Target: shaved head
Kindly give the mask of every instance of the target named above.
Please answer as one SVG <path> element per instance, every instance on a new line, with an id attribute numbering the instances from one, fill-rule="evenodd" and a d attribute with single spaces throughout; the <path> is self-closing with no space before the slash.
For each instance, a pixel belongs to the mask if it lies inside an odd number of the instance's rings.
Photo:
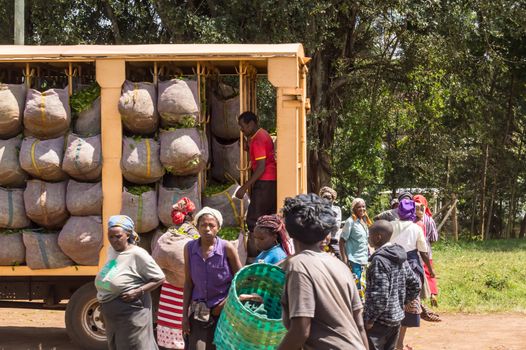
<path id="1" fill-rule="evenodd" d="M 393 228 L 391 223 L 385 220 L 377 220 L 369 229 L 370 241 L 371 245 L 377 248 L 390 241 L 391 237 L 393 233 Z"/>

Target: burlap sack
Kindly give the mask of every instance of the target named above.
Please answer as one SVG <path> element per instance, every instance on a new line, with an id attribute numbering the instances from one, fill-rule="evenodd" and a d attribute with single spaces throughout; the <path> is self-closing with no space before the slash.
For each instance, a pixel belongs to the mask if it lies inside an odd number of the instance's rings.
<path id="1" fill-rule="evenodd" d="M 183 231 L 188 232 L 188 235 L 179 234 L 175 228 L 168 231 L 160 237 L 155 248 L 152 252 L 152 256 L 160 267 L 165 271 L 169 271 L 172 272 L 167 275 L 167 282 L 178 287 L 184 286 L 185 271 L 184 252 L 184 247 L 188 242 L 193 240 L 192 235 L 198 232 L 192 224 L 184 223 L 181 227 Z"/>
<path id="2" fill-rule="evenodd" d="M 237 239 L 235 240 L 229 241 L 236 249 L 242 265 L 243 267 L 246 263 L 247 257 L 248 255 L 246 243 L 244 234 L 240 231 L 240 232 Z"/>
<path id="3" fill-rule="evenodd" d="M 143 138 L 139 140 L 129 137 L 124 137 L 121 164 L 121 168 L 125 179 L 133 183 L 140 184 L 147 184 L 156 182 L 164 175 L 165 170 L 160 161 L 160 147 L 159 142 L 153 139 Z"/>
<path id="4" fill-rule="evenodd" d="M 153 230 L 159 226 L 159 219 L 157 215 L 157 195 L 155 190 L 142 193 L 140 196 L 129 193 L 125 187 L 122 196 L 122 205 L 121 214 L 129 216 L 135 224 L 135 231 L 139 233 L 145 233 Z"/>
<path id="5" fill-rule="evenodd" d="M 200 194 L 198 188 L 197 176 L 193 184 L 188 187 L 184 187 L 180 188 L 174 187 L 172 188 L 161 185 L 159 188 L 158 209 L 158 215 L 161 222 L 167 227 L 173 226 L 172 217 L 171 218 L 172 205 L 179 201 L 183 197 L 188 197 L 195 204 L 196 208 L 196 212 L 201 209 L 201 205 Z"/>
<path id="6" fill-rule="evenodd" d="M 92 183 L 85 183 L 69 180 L 67 187 L 66 202 L 67 209 L 72 216 L 79 216 L 102 215 L 102 201 L 103 197 L 102 192 L 102 182 Z"/>
<path id="7" fill-rule="evenodd" d="M 190 117 L 197 121 L 198 114 L 199 114 L 198 91 L 197 81 L 193 80 L 170 79 L 172 80 L 160 81 L 158 85 L 159 92 L 158 103 L 158 109 L 163 126 L 174 126 L 178 123 L 182 122 L 183 118 Z"/>
<path id="8" fill-rule="evenodd" d="M 92 104 L 90 108 L 84 111 L 79 113 L 78 117 L 76 120 L 74 130 L 75 133 L 82 136 L 91 136 L 96 135 L 101 133 L 101 106 L 100 97 L 98 97 Z"/>
<path id="9" fill-rule="evenodd" d="M 230 140 L 238 139 L 240 136 L 240 129 L 238 123 L 238 118 L 240 114 L 240 104 L 239 95 L 229 99 L 223 99 L 214 93 L 209 93 L 210 105 L 210 112 L 211 116 L 210 119 L 211 131 L 214 136 L 219 137 L 223 139 Z"/>
<path id="10" fill-rule="evenodd" d="M 68 87 L 64 89 L 52 89 L 42 92 L 30 88 L 27 95 L 24 113 L 24 120 L 25 134 L 34 136 L 40 139 L 44 139 L 55 138 L 63 135 L 68 131 L 71 120 L 69 101 Z"/>
<path id="11" fill-rule="evenodd" d="M 170 173 L 177 175 L 187 175 L 196 174 L 205 169 L 208 161 L 208 148 L 206 136 L 203 132 L 195 128 L 184 128 L 171 131 L 161 130 L 160 137 L 161 144 L 160 157 L 161 162 Z"/>
<path id="12" fill-rule="evenodd" d="M 203 196 L 203 206 L 207 206 L 219 210 L 223 217 L 223 226 L 227 227 L 241 226 L 241 220 L 246 214 L 249 202 L 248 195 L 245 195 L 243 199 L 243 213 L 241 210 L 241 201 L 237 199 L 233 198 L 238 186 L 234 184 L 224 191 L 208 196 Z"/>
<path id="13" fill-rule="evenodd" d="M 94 181 L 100 179 L 102 168 L 101 135 L 83 138 L 74 134 L 69 134 L 67 140 L 67 144 L 63 162 L 62 169 L 69 175 L 77 180 L 86 181 Z"/>
<path id="14" fill-rule="evenodd" d="M 24 203 L 27 216 L 33 221 L 41 226 L 52 229 L 60 229 L 66 221 L 69 215 L 66 209 L 66 191 L 67 181 L 56 183 L 45 182 L 40 180 L 31 180 L 27 182 L 27 186 L 24 192 Z"/>
<path id="15" fill-rule="evenodd" d="M 22 131 L 23 128 L 22 123 L 24 109 L 24 105 L 26 97 L 26 91 L 25 84 L 0 84 L 0 138 L 5 139 L 13 137 Z"/>
<path id="16" fill-rule="evenodd" d="M 135 83 L 127 80 L 124 84 L 118 106 L 125 129 L 135 134 L 151 134 L 157 130 L 159 123 L 159 117 L 157 111 L 157 94 L 154 84 L 146 82 Z"/>
<path id="17" fill-rule="evenodd" d="M 57 138 L 46 140 L 39 140 L 33 137 L 26 137 L 22 142 L 19 159 L 21 167 L 28 173 L 37 178 L 47 181 L 59 181 L 64 180 L 67 176 L 62 169 L 62 163 L 64 151 L 64 137 L 62 136 Z"/>
<path id="18" fill-rule="evenodd" d="M 65 267 L 74 265 L 74 262 L 64 254 L 58 245 L 58 233 L 44 233 L 29 231 L 23 231 L 23 240 L 26 250 L 26 261 L 28 266 L 32 269 L 49 269 Z"/>
<path id="19" fill-rule="evenodd" d="M 165 228 L 162 226 L 161 226 L 155 230 L 150 240 L 150 252 L 152 252 L 156 249 L 157 243 L 161 236 L 166 232 L 166 228 Z"/>
<path id="20" fill-rule="evenodd" d="M 20 265 L 25 263 L 25 247 L 23 243 L 22 232 L 8 233 L 4 233 L 0 230 L 0 266 L 7 266 Z"/>
<path id="21" fill-rule="evenodd" d="M 220 182 L 232 182 L 233 179 L 238 182 L 240 181 L 239 161 L 240 159 L 240 144 L 239 140 L 232 143 L 224 144 L 212 136 L 212 157 L 213 157 L 211 173 L 214 179 Z"/>
<path id="22" fill-rule="evenodd" d="M 18 229 L 28 227 L 31 223 L 28 217 L 27 217 L 24 205 L 24 189 L 10 189 L 0 188 L 0 228 Z"/>
<path id="23" fill-rule="evenodd" d="M 58 244 L 61 250 L 78 265 L 84 265 L 93 266 L 98 265 L 99 259 L 99 252 L 103 244 L 103 235 L 102 218 L 99 216 L 71 216 L 68 220 L 60 232 L 58 238 Z"/>
<path id="24" fill-rule="evenodd" d="M 21 135 L 7 140 L 0 140 L 0 186 L 11 187 L 23 187 L 27 178 L 27 174 L 22 169 L 19 162 L 19 154 L 22 141 Z"/>

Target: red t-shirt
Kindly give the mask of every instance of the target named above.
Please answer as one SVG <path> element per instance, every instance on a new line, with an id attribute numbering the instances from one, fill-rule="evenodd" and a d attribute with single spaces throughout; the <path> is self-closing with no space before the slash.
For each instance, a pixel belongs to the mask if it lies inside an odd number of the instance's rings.
<path id="1" fill-rule="evenodd" d="M 266 130 L 260 128 L 251 138 L 249 144 L 249 151 L 252 170 L 255 171 L 257 165 L 257 161 L 260 160 L 265 159 L 265 169 L 262 175 L 258 180 L 262 180 L 273 181 L 277 180 L 277 169 L 275 157 L 274 145 L 272 139 Z"/>

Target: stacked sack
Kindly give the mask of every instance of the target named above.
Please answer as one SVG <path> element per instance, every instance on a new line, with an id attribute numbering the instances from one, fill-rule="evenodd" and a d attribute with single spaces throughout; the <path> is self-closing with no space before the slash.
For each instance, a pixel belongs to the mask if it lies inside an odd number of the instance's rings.
<path id="1" fill-rule="evenodd" d="M 123 85 L 118 107 L 121 115 L 124 133 L 123 137 L 121 167 L 125 183 L 122 194 L 122 206 L 121 213 L 131 217 L 142 240 L 139 244 L 148 249 L 155 247 L 160 234 L 173 225 L 171 215 L 172 205 L 184 196 L 191 198 L 199 209 L 201 205 L 197 174 L 206 169 L 208 162 L 208 142 L 205 134 L 198 126 L 200 110 L 198 100 L 199 90 L 197 81 L 184 79 L 170 79 L 158 82 L 157 88 L 153 83 L 126 81 Z"/>
<path id="2" fill-rule="evenodd" d="M 0 148 L 0 186 L 5 187 L 0 189 L 0 232 L 10 232 L 0 236 L 0 245 L 11 252 L 11 257 L 3 249 L 0 253 L 0 265 L 27 264 L 30 268 L 37 269 L 57 268 L 70 265 L 98 265 L 98 251 L 102 246 L 102 190 L 100 181 L 102 164 L 100 136 L 92 132 L 100 132 L 100 99 L 98 109 L 89 108 L 89 127 L 75 123 L 84 136 L 71 134 L 71 113 L 68 89 L 51 89 L 42 92 L 34 89 L 26 89 L 24 85 L 14 85 L 0 84 L 0 126 Z M 15 134 L 23 130 L 25 136 Z"/>

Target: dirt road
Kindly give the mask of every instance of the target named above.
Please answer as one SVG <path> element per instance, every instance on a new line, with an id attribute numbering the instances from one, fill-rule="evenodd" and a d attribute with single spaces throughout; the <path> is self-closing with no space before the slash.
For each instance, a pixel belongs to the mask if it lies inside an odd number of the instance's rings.
<path id="1" fill-rule="evenodd" d="M 408 330 L 407 343 L 417 350 L 521 350 L 526 349 L 526 337 L 524 331 L 526 327 L 526 315 L 520 314 L 493 314 L 477 315 L 450 314 L 443 315 L 444 323 L 432 323 L 424 322 L 421 328 Z M 56 311 L 0 309 L 0 350 L 78 350 L 76 346 L 69 341 L 64 326 L 64 311 Z"/>

